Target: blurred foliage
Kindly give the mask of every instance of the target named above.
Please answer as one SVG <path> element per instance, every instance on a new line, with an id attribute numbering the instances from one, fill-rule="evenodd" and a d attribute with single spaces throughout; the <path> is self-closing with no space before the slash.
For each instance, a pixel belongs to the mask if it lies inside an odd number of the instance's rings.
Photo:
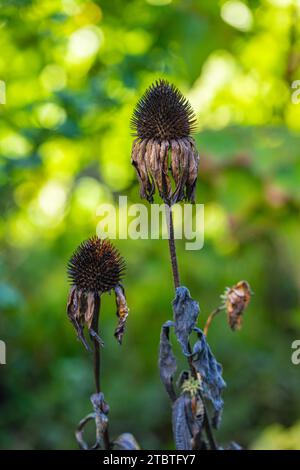
<path id="1" fill-rule="evenodd" d="M 160 76 L 174 82 L 190 99 L 200 119 L 196 138 L 201 156 L 197 201 L 205 204 L 205 246 L 200 252 L 184 251 L 184 241 L 178 243 L 182 281 L 201 304 L 201 326 L 226 287 L 247 278 L 255 294 L 247 311 L 242 332 L 233 334 L 219 316 L 209 331 L 211 348 L 223 366 L 226 383 L 224 419 L 217 437 L 223 442 L 234 440 L 246 447 L 299 448 L 299 370 L 291 362 L 291 342 L 299 337 L 300 253 L 299 245 L 300 213 L 300 105 L 291 104 L 291 82 L 300 78 L 300 0 L 225 1 L 193 0 L 4 0 L 0 2 L 0 79 L 6 82 L 6 105 L 0 105 L 0 232 L 1 241 L 0 284 L 0 338 L 7 342 L 7 365 L 0 368 L 0 448 L 76 448 L 73 431 L 79 420 L 90 411 L 89 395 L 94 391 L 90 359 L 76 339 L 64 312 L 67 294 L 66 262 L 79 241 L 95 233 L 97 222 L 96 210 L 99 203 L 116 201 L 118 194 L 127 195 L 132 202 L 138 202 L 138 188 L 130 160 L 131 137 L 129 127 L 133 107 L 145 88 Z M 122 240 L 116 242 L 128 262 L 126 289 L 131 312 L 122 352 L 112 336 L 116 320 L 114 300 L 108 296 L 103 300 L 101 334 L 104 339 L 103 389 L 110 408 L 111 433 L 115 436 L 125 431 L 133 433 L 145 448 L 172 448 L 171 411 L 158 375 L 157 360 L 160 325 L 171 317 L 172 283 L 166 241 Z"/>
<path id="2" fill-rule="evenodd" d="M 268 427 L 254 443 L 253 448 L 255 450 L 299 450 L 300 434 L 300 426 L 299 422 L 292 427 L 287 429 L 277 424 L 272 425 Z"/>

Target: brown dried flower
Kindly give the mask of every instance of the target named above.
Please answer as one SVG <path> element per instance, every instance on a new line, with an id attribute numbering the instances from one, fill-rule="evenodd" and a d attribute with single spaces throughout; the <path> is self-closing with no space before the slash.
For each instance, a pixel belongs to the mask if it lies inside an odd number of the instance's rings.
<path id="1" fill-rule="evenodd" d="M 156 186 L 159 193 L 166 204 L 171 205 L 182 200 L 194 202 L 195 192 L 199 162 L 199 156 L 193 139 L 190 135 L 195 128 L 196 118 L 190 104 L 177 88 L 164 80 L 159 80 L 148 88 L 138 103 L 132 118 L 131 125 L 136 137 L 132 149 L 132 163 L 135 168 L 140 185 L 140 196 L 152 203 Z"/>
<path id="2" fill-rule="evenodd" d="M 114 289 L 117 301 L 119 322 L 115 334 L 116 338 L 121 343 L 128 311 L 123 287 L 120 285 L 125 269 L 125 263 L 117 249 L 113 246 L 109 240 L 102 240 L 95 236 L 82 243 L 73 254 L 68 264 L 68 275 L 72 285 L 69 293 L 67 305 L 67 313 L 69 318 L 76 330 L 78 337 L 87 349 L 90 349 L 83 332 L 84 326 L 86 325 L 91 337 L 102 345 L 103 344 L 97 332 L 98 318 L 100 306 L 100 296 L 104 293 Z"/>
<path id="3" fill-rule="evenodd" d="M 234 331 L 241 328 L 242 324 L 242 316 L 250 301 L 252 293 L 248 282 L 243 280 L 238 282 L 237 284 L 230 288 L 227 288 L 222 298 L 224 301 L 224 307 L 226 308 L 228 321 L 230 328 Z"/>

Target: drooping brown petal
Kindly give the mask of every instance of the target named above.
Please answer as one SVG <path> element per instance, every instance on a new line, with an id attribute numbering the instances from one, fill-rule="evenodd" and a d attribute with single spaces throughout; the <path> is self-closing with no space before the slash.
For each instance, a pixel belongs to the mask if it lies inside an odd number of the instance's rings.
<path id="1" fill-rule="evenodd" d="M 166 204 L 174 204 L 183 200 L 194 202 L 194 196 L 198 173 L 199 157 L 192 138 L 182 138 L 177 140 L 173 138 L 170 142 L 166 140 L 160 141 L 153 139 L 140 142 L 134 141 L 132 152 L 132 163 L 135 167 L 140 185 L 140 196 L 153 203 L 153 197 L 156 186 L 160 196 Z M 171 181 L 172 176 L 176 187 L 173 192 Z M 170 169 L 169 166 L 169 154 L 170 156 Z"/>
<path id="2" fill-rule="evenodd" d="M 115 290 L 117 310 L 117 315 L 119 319 L 117 327 L 116 327 L 114 335 L 119 343 L 121 345 L 125 329 L 126 322 L 129 312 L 129 311 L 126 300 L 124 288 L 120 285 L 119 285 L 117 286 L 116 286 L 114 290 Z"/>
<path id="3" fill-rule="evenodd" d="M 162 164 L 163 186 L 163 193 L 165 196 L 164 201 L 168 203 L 170 202 L 172 193 L 172 189 L 171 182 L 169 176 L 169 155 L 170 143 L 167 141 L 162 141 L 160 149 L 160 160 Z"/>
<path id="4" fill-rule="evenodd" d="M 186 139 L 188 140 L 190 144 L 189 163 L 188 180 L 186 186 L 186 198 L 192 202 L 194 202 L 195 196 L 195 192 L 198 174 L 199 160 L 199 155 L 195 147 L 192 142 L 192 138 Z"/>
<path id="5" fill-rule="evenodd" d="M 67 314 L 77 333 L 78 338 L 83 344 L 86 349 L 90 352 L 90 348 L 86 340 L 83 332 L 84 318 L 84 314 L 82 314 L 82 302 L 83 292 L 79 290 L 73 285 L 70 290 L 67 302 Z"/>
<path id="6" fill-rule="evenodd" d="M 136 138 L 138 139 L 135 139 L 132 146 L 131 161 L 132 163 L 136 163 L 137 161 L 139 151 L 140 139 Z"/>
<path id="7" fill-rule="evenodd" d="M 85 314 L 85 321 L 87 325 L 88 329 L 90 329 L 92 325 L 93 320 L 95 311 L 95 294 L 91 292 L 90 291 L 87 295 L 87 300 Z"/>
<path id="8" fill-rule="evenodd" d="M 175 188 L 174 192 L 172 196 L 173 200 L 174 200 L 176 194 L 179 192 L 180 188 L 180 180 L 181 182 L 180 175 L 181 171 L 180 170 L 180 148 L 177 141 L 176 140 L 172 140 L 171 145 L 171 170 L 172 174 L 175 184 Z"/>
<path id="9" fill-rule="evenodd" d="M 171 169 L 172 175 L 176 184 L 177 184 L 179 178 L 180 162 L 180 158 L 179 160 L 180 154 L 180 149 L 177 141 L 172 139 L 171 144 Z"/>
<path id="10" fill-rule="evenodd" d="M 242 324 L 242 316 L 250 301 L 251 297 L 251 291 L 249 283 L 246 281 L 239 281 L 236 285 L 231 288 L 227 289 L 224 296 L 227 313 L 228 322 L 230 327 L 234 331 L 241 328 Z"/>
<path id="11" fill-rule="evenodd" d="M 144 158 L 146 166 L 147 175 L 151 185 L 151 188 L 149 192 L 149 196 L 152 197 L 155 191 L 155 175 L 154 177 L 155 169 L 155 158 L 156 154 L 155 143 L 152 139 L 149 139 L 147 144 L 145 153 Z"/>
<path id="12" fill-rule="evenodd" d="M 151 160 L 151 172 L 153 179 L 155 182 L 159 192 L 159 193 L 162 198 L 164 194 L 163 187 L 163 160 L 161 160 L 161 147 L 158 141 L 153 141 L 152 147 Z"/>
<path id="13" fill-rule="evenodd" d="M 147 193 L 147 184 L 148 186 L 147 178 L 148 180 L 147 173 L 145 163 L 143 159 L 144 158 L 140 158 L 142 154 L 141 152 L 140 145 L 141 147 L 141 142 L 137 141 L 135 141 L 133 146 L 131 159 L 132 163 L 135 168 L 138 179 L 140 186 L 140 194 L 141 198 L 146 199 L 148 198 Z"/>
<path id="14" fill-rule="evenodd" d="M 184 139 L 182 139 L 177 142 L 179 149 L 175 148 L 177 153 L 179 162 L 178 167 L 173 169 L 177 172 L 177 184 L 174 192 L 172 196 L 172 201 L 174 204 L 184 199 L 184 194 L 185 186 L 188 175 L 188 157 L 187 148 L 185 144 Z M 172 157 L 173 159 L 173 154 Z"/>
<path id="15" fill-rule="evenodd" d="M 153 195 L 155 191 L 155 186 L 149 174 L 147 162 L 147 153 L 151 150 L 151 146 L 147 140 L 146 141 L 142 141 L 140 145 L 140 149 L 138 157 L 138 162 L 139 168 L 141 171 L 141 176 L 144 188 L 145 188 L 146 200 L 147 198 L 150 203 L 153 199 Z"/>

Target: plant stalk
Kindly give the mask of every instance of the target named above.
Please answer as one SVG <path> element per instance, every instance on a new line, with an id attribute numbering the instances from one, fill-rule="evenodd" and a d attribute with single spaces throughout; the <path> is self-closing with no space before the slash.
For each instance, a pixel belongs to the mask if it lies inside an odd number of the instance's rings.
<path id="1" fill-rule="evenodd" d="M 95 337 L 92 338 L 93 346 L 93 364 L 95 384 L 97 394 L 101 393 L 101 379 L 100 381 L 101 376 L 100 371 L 101 373 L 101 358 L 100 345 L 98 339 Z M 101 302 L 99 294 L 95 294 L 95 299 L 94 312 L 92 326 L 93 330 L 99 335 L 99 318 L 100 308 Z M 109 438 L 108 427 L 103 434 L 103 441 L 105 450 L 110 450 L 110 442 Z"/>
<path id="2" fill-rule="evenodd" d="M 167 205 L 166 210 L 166 215 L 168 230 L 168 237 L 170 257 L 172 269 L 175 290 L 176 292 L 176 288 L 180 286 L 180 280 L 175 242 L 174 233 L 174 228 L 172 212 L 172 207 Z M 214 438 L 210 421 L 206 406 L 203 397 L 201 396 L 204 408 L 204 424 L 205 430 L 209 444 L 211 450 L 217 450 L 218 447 Z M 191 374 L 197 381 L 198 379 L 197 372 L 193 364 L 192 357 L 191 355 L 188 358 L 189 367 L 190 367 Z M 190 344 L 188 344 L 189 351 L 192 355 L 192 350 Z"/>
<path id="3" fill-rule="evenodd" d="M 172 268 L 173 278 L 175 289 L 180 286 L 180 279 L 178 265 L 176 250 L 174 234 L 174 228 L 172 212 L 172 208 L 171 206 L 167 206 L 166 211 L 166 216 L 169 236 L 168 237 L 169 249 Z"/>
<path id="4" fill-rule="evenodd" d="M 220 306 L 213 310 L 207 319 L 204 329 L 204 335 L 207 336 L 209 328 L 215 316 L 219 314 L 222 310 L 222 307 Z"/>

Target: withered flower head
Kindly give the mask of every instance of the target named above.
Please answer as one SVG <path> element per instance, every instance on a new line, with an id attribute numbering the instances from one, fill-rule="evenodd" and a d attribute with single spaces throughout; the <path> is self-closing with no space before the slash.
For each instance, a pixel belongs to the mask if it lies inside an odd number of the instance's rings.
<path id="1" fill-rule="evenodd" d="M 164 80 L 159 80 L 148 88 L 136 106 L 131 122 L 131 126 L 136 137 L 132 149 L 132 163 L 135 167 L 140 185 L 140 196 L 152 203 L 156 187 L 165 203 L 170 205 L 183 200 L 194 202 L 196 182 L 198 173 L 199 157 L 194 141 L 190 134 L 195 129 L 196 118 L 190 104 L 176 87 Z"/>
<path id="2" fill-rule="evenodd" d="M 242 316 L 250 301 L 252 292 L 249 283 L 246 281 L 239 281 L 237 284 L 230 288 L 226 289 L 224 294 L 222 297 L 224 301 L 224 307 L 226 308 L 228 321 L 229 325 L 233 331 L 241 328 L 242 324 Z"/>
<path id="3" fill-rule="evenodd" d="M 111 243 L 108 239 L 102 240 L 95 236 L 83 242 L 74 253 L 68 264 L 68 274 L 72 284 L 82 291 L 89 292 L 97 292 L 101 293 L 109 291 L 117 286 L 120 282 L 125 269 L 125 263 L 119 252 Z"/>
<path id="4" fill-rule="evenodd" d="M 100 296 L 104 293 L 113 290 L 115 291 L 117 306 L 117 314 L 119 318 L 119 322 L 115 332 L 116 339 L 121 343 L 125 327 L 126 319 L 128 315 L 128 308 L 126 302 L 124 290 L 120 283 L 124 274 L 125 268 L 125 262 L 117 249 L 113 246 L 109 240 L 102 240 L 95 236 L 83 242 L 77 249 L 72 256 L 68 264 L 68 276 L 72 285 L 69 294 L 67 306 L 67 313 L 77 332 L 78 337 L 89 351 L 89 347 L 83 333 L 85 323 L 92 339 L 102 343 L 97 331 L 100 306 Z"/>

